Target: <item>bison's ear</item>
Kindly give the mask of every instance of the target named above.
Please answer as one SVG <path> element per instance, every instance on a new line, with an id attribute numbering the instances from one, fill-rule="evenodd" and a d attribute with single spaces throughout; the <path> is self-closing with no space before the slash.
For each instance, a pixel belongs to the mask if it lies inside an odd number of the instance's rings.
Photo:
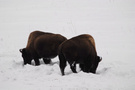
<path id="1" fill-rule="evenodd" d="M 24 49 L 19 49 L 19 50 L 22 54 L 25 50 L 25 47 Z"/>

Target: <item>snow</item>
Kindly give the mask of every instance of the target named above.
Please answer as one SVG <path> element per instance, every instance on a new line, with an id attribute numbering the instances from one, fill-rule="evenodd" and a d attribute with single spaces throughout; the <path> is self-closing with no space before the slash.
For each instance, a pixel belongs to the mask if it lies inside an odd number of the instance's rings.
<path id="1" fill-rule="evenodd" d="M 135 90 L 135 63 L 134 59 L 135 49 L 135 24 L 135 7 L 134 5 L 135 1 L 131 0 L 84 0 L 0 0 L 0 62 L 0 89 L 3 90 Z M 30 32 L 35 30 L 40 30 L 46 32 L 59 33 L 69 38 L 85 33 L 90 34 L 94 37 L 96 44 L 97 51 L 99 56 L 102 56 L 103 59 L 99 65 L 97 69 L 97 74 L 87 73 L 81 72 L 78 66 L 77 68 L 78 74 L 72 73 L 68 64 L 65 70 L 66 75 L 62 77 L 59 67 L 59 61 L 58 57 L 54 58 L 50 65 L 45 65 L 41 59 L 41 66 L 27 65 L 23 66 L 23 60 L 19 51 L 20 48 L 24 48 L 26 46 L 28 37 Z"/>

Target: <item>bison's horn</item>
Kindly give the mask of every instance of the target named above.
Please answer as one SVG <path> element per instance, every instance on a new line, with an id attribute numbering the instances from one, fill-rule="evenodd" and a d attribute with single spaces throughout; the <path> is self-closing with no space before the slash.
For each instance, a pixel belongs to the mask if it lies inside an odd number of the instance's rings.
<path id="1" fill-rule="evenodd" d="M 18 50 L 22 53 L 23 49 Z"/>
<path id="2" fill-rule="evenodd" d="M 100 61 L 102 61 L 102 57 L 100 57 Z"/>

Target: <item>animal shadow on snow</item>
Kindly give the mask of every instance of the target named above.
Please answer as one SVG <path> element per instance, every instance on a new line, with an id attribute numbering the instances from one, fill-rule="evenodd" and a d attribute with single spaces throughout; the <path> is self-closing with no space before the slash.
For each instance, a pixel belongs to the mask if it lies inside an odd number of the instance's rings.
<path id="1" fill-rule="evenodd" d="M 43 60 L 42 59 L 38 60 L 40 61 L 40 65 L 38 66 L 43 65 L 48 65 L 53 66 L 54 64 L 58 64 L 59 66 L 59 61 L 54 61 L 56 62 L 52 61 L 51 62 L 50 64 L 45 64 Z M 30 65 L 35 66 L 35 63 L 33 59 Z M 19 62 L 23 65 L 21 66 L 25 66 L 23 64 L 23 62 Z"/>
<path id="2" fill-rule="evenodd" d="M 101 74 L 106 74 L 111 68 L 112 67 L 108 67 L 104 68 L 100 69 L 102 70 L 98 70 L 96 74 L 100 75 Z"/>
<path id="3" fill-rule="evenodd" d="M 53 66 L 54 64 L 58 64 L 59 66 L 59 61 L 58 61 L 53 62 L 52 60 L 50 64 L 45 64 L 43 60 L 40 60 L 40 65 L 48 65 Z"/>
<path id="4" fill-rule="evenodd" d="M 110 67 L 105 67 L 107 68 L 102 68 L 102 69 L 97 71 L 95 75 L 107 74 L 106 73 L 112 68 Z M 74 73 L 70 70 L 71 71 L 65 72 L 65 75 L 69 75 Z M 79 70 L 77 73 L 81 72 L 83 70 Z M 75 72 L 74 74 L 76 74 Z M 84 71 L 84 73 L 85 73 L 85 72 Z"/>

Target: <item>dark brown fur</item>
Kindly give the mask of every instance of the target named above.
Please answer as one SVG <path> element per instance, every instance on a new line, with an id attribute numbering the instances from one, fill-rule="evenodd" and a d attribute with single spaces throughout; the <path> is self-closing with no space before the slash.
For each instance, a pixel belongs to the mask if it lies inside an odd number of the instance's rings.
<path id="1" fill-rule="evenodd" d="M 30 33 L 27 44 L 26 48 L 22 49 L 20 49 L 20 51 L 22 54 L 23 60 L 24 58 L 24 64 L 31 64 L 32 59 L 34 59 L 36 65 L 39 65 L 40 64 L 39 61 L 40 58 L 44 58 L 43 59 L 46 64 L 50 63 L 51 59 L 52 58 L 56 57 L 58 54 L 58 48 L 61 43 L 67 39 L 63 36 L 59 34 L 46 33 L 44 32 L 39 31 L 35 31 L 31 33 Z"/>
<path id="2" fill-rule="evenodd" d="M 82 34 L 84 35 L 80 35 L 72 38 L 68 40 L 63 42 L 60 46 L 59 49 L 59 53 L 60 67 L 62 75 L 64 75 L 64 70 L 66 66 L 66 62 L 67 60 L 70 65 L 71 70 L 75 73 L 77 73 L 76 70 L 76 63 L 79 63 L 80 64 L 80 68 L 85 72 L 90 72 L 95 73 L 97 68 L 98 64 L 101 60 L 97 54 L 95 47 L 95 42 L 92 36 L 87 34 Z"/>
<path id="3" fill-rule="evenodd" d="M 87 34 L 82 34 L 84 35 L 79 35 L 78 38 L 83 38 L 88 40 L 91 41 L 91 42 L 93 45 L 96 51 L 95 39 L 94 41 L 94 39 L 91 35 Z"/>

